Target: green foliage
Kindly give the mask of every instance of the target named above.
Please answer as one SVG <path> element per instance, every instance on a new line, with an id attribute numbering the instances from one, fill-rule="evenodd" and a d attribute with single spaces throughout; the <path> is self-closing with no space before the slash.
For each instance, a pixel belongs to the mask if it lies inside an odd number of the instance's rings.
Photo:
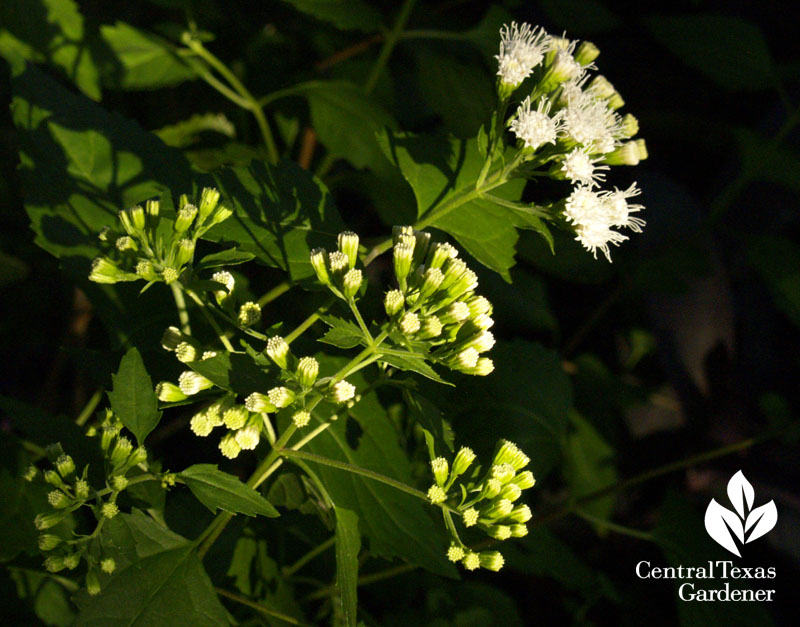
<path id="1" fill-rule="evenodd" d="M 381 16 L 377 9 L 363 0 L 283 0 L 299 10 L 325 22 L 329 22 L 338 28 L 344 30 L 358 30 L 369 32 L 379 30 L 382 24 Z"/>
<path id="2" fill-rule="evenodd" d="M 276 509 L 256 491 L 229 474 L 218 470 L 217 465 L 207 464 L 196 464 L 179 473 L 178 478 L 186 484 L 197 498 L 214 513 L 219 509 L 235 514 L 240 513 L 250 516 L 262 516 L 275 517 L 279 515 Z"/>
<path id="3" fill-rule="evenodd" d="M 157 399 L 153 391 L 153 386 L 142 359 L 137 349 L 132 347 L 122 359 L 117 374 L 112 375 L 113 389 L 109 394 L 109 399 L 113 410 L 123 423 L 136 437 L 139 443 L 143 444 L 146 437 L 157 425 L 161 417 L 158 407 Z"/>

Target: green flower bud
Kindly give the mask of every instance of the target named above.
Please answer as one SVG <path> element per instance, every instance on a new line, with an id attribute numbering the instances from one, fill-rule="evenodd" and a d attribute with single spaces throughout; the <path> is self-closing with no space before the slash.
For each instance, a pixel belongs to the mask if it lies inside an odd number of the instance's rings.
<path id="1" fill-rule="evenodd" d="M 412 263 L 414 250 L 413 246 L 405 244 L 397 244 L 393 250 L 393 260 L 395 276 L 396 276 L 402 286 L 410 271 Z"/>
<path id="2" fill-rule="evenodd" d="M 151 228 L 155 228 L 157 226 L 158 220 L 160 213 L 160 204 L 159 200 L 153 199 L 146 201 L 145 212 L 150 223 Z"/>
<path id="3" fill-rule="evenodd" d="M 310 262 L 316 274 L 319 281 L 324 285 L 329 286 L 331 282 L 330 276 L 327 268 L 328 260 L 328 253 L 322 248 L 314 248 L 310 254 Z"/>
<path id="4" fill-rule="evenodd" d="M 116 475 L 111 478 L 111 486 L 114 491 L 120 492 L 126 489 L 128 485 L 129 481 L 125 476 L 121 475 Z"/>
<path id="5" fill-rule="evenodd" d="M 469 308 L 465 302 L 461 301 L 454 301 L 448 308 L 444 314 L 440 314 L 439 317 L 443 324 L 457 324 L 467 320 L 470 314 Z"/>
<path id="6" fill-rule="evenodd" d="M 455 457 L 452 468 L 452 474 L 456 477 L 462 475 L 469 467 L 475 459 L 477 457 L 470 447 L 461 447 Z"/>
<path id="7" fill-rule="evenodd" d="M 579 45 L 574 55 L 575 60 L 582 66 L 585 66 L 591 63 L 599 56 L 600 52 L 598 48 L 592 43 L 587 41 L 583 41 Z"/>
<path id="8" fill-rule="evenodd" d="M 293 415 L 292 420 L 296 427 L 302 428 L 308 425 L 310 421 L 311 415 L 309 411 L 305 410 L 299 410 Z"/>
<path id="9" fill-rule="evenodd" d="M 514 478 L 515 474 L 515 468 L 510 464 L 508 463 L 494 464 L 491 469 L 492 478 L 501 482 L 501 484 L 506 484 Z"/>
<path id="10" fill-rule="evenodd" d="M 463 350 L 456 354 L 455 357 L 449 360 L 449 365 L 454 368 L 464 370 L 476 367 L 479 357 L 479 353 L 475 349 L 470 347 Z"/>
<path id="11" fill-rule="evenodd" d="M 299 360 L 296 375 L 299 383 L 305 387 L 312 387 L 319 373 L 319 363 L 314 357 L 304 357 Z"/>
<path id="12" fill-rule="evenodd" d="M 80 554 L 76 553 L 72 553 L 64 557 L 64 566 L 70 570 L 74 570 L 80 563 Z"/>
<path id="13" fill-rule="evenodd" d="M 177 245 L 175 261 L 177 266 L 180 267 L 188 263 L 193 259 L 195 247 L 195 244 L 193 240 L 188 238 L 184 238 L 179 241 Z"/>
<path id="14" fill-rule="evenodd" d="M 112 261 L 105 257 L 98 257 L 93 260 L 89 280 L 103 284 L 113 284 L 118 282 L 135 280 L 139 278 L 137 275 L 123 271 Z"/>
<path id="15" fill-rule="evenodd" d="M 42 531 L 53 527 L 59 524 L 64 519 L 68 512 L 61 511 L 43 514 L 39 514 L 34 518 L 34 523 L 37 530 Z"/>
<path id="16" fill-rule="evenodd" d="M 458 252 L 453 246 L 448 243 L 438 243 L 430 247 L 429 253 L 426 260 L 426 265 L 429 269 L 434 268 L 440 269 L 447 260 L 458 257 Z"/>
<path id="17" fill-rule="evenodd" d="M 93 569 L 90 569 L 86 575 L 86 584 L 88 595 L 95 596 L 100 593 L 101 587 L 97 575 Z"/>
<path id="18" fill-rule="evenodd" d="M 417 335 L 418 339 L 427 339 L 439 337 L 441 335 L 443 328 L 443 324 L 437 316 L 431 316 L 424 319 L 421 323 L 421 328 Z"/>
<path id="19" fill-rule="evenodd" d="M 345 275 L 343 279 L 343 292 L 346 299 L 353 299 L 358 292 L 361 286 L 363 279 L 362 271 L 359 269 L 350 269 Z"/>
<path id="20" fill-rule="evenodd" d="M 639 150 L 635 141 L 630 141 L 624 143 L 613 151 L 605 155 L 603 163 L 610 165 L 624 165 L 633 166 L 638 165 L 640 158 Z"/>
<path id="21" fill-rule="evenodd" d="M 281 336 L 273 336 L 268 341 L 265 351 L 272 361 L 282 369 L 288 369 L 291 354 L 289 345 Z"/>
<path id="22" fill-rule="evenodd" d="M 163 269 L 161 273 L 162 279 L 168 286 L 178 280 L 180 276 L 180 273 L 178 269 L 168 266 Z"/>
<path id="23" fill-rule="evenodd" d="M 511 536 L 515 538 L 519 538 L 524 537 L 528 534 L 528 529 L 526 525 L 522 524 L 515 524 L 510 526 L 511 530 Z"/>
<path id="24" fill-rule="evenodd" d="M 622 137 L 627 138 L 633 138 L 639 131 L 639 124 L 637 118 L 628 112 L 622 119 L 620 130 Z"/>
<path id="25" fill-rule="evenodd" d="M 514 509 L 513 504 L 506 499 L 499 499 L 494 501 L 481 512 L 482 517 L 490 519 L 501 519 L 509 516 Z M 515 520 L 515 522 L 526 522 L 524 521 L 519 521 Z"/>
<path id="26" fill-rule="evenodd" d="M 190 342 L 181 342 L 176 348 L 175 352 L 177 359 L 183 363 L 188 363 L 197 360 L 198 356 L 197 350 Z"/>
<path id="27" fill-rule="evenodd" d="M 86 500 L 89 496 L 89 484 L 83 479 L 78 479 L 75 483 L 74 488 L 75 494 L 78 499 L 82 500 Z"/>
<path id="28" fill-rule="evenodd" d="M 511 535 L 511 531 L 510 526 L 504 525 L 491 525 L 487 530 L 488 535 L 493 538 L 502 541 L 508 539 Z"/>
<path id="29" fill-rule="evenodd" d="M 648 152 L 646 147 L 646 143 L 644 139 L 638 139 L 633 141 L 637 148 L 640 161 L 648 159 Z"/>
<path id="30" fill-rule="evenodd" d="M 249 418 L 249 413 L 245 406 L 239 405 L 234 405 L 225 411 L 223 415 L 223 420 L 226 427 L 231 430 L 237 430 L 243 427 Z"/>
<path id="31" fill-rule="evenodd" d="M 359 241 L 359 236 L 352 232 L 346 231 L 339 234 L 338 239 L 338 250 L 347 256 L 349 261 L 349 268 L 352 269 L 355 267 L 357 260 Z"/>
<path id="32" fill-rule="evenodd" d="M 261 308 L 257 303 L 250 301 L 245 303 L 240 307 L 237 319 L 238 323 L 243 327 L 249 327 L 258 323 L 261 318 Z"/>
<path id="33" fill-rule="evenodd" d="M 62 539 L 58 536 L 51 534 L 41 534 L 38 538 L 38 544 L 39 550 L 44 552 L 52 550 L 59 546 L 62 542 Z"/>
<path id="34" fill-rule="evenodd" d="M 100 562 L 100 566 L 102 571 L 108 574 L 112 574 L 116 569 L 116 564 L 114 558 L 105 558 Z"/>
<path id="35" fill-rule="evenodd" d="M 496 497 L 499 493 L 503 486 L 502 482 L 495 478 L 491 478 L 486 481 L 483 486 L 481 493 L 481 499 L 492 499 Z"/>
<path id="36" fill-rule="evenodd" d="M 130 251 L 134 252 L 138 250 L 138 246 L 135 240 L 131 237 L 126 235 L 118 238 L 115 243 L 115 245 L 118 250 L 123 252 Z"/>
<path id="37" fill-rule="evenodd" d="M 187 395 L 183 393 L 179 387 L 170 382 L 163 381 L 158 383 L 155 388 L 155 393 L 160 401 L 169 403 L 172 402 L 179 402 L 186 399 Z"/>
<path id="38" fill-rule="evenodd" d="M 120 210 L 118 213 L 118 217 L 122 225 L 124 230 L 129 234 L 133 234 L 136 232 L 130 216 L 129 212 L 125 210 Z"/>
<path id="39" fill-rule="evenodd" d="M 532 515 L 531 511 L 528 505 L 524 504 L 514 507 L 508 516 L 512 521 L 522 524 L 527 522 L 531 519 Z"/>
<path id="40" fill-rule="evenodd" d="M 206 437 L 212 432 L 215 425 L 209 417 L 206 411 L 200 411 L 193 415 L 190 421 L 190 429 L 197 437 Z"/>
<path id="41" fill-rule="evenodd" d="M 466 302 L 469 309 L 469 317 L 473 319 L 477 318 L 482 315 L 491 315 L 493 308 L 490 302 L 483 296 L 474 296 Z"/>
<path id="42" fill-rule="evenodd" d="M 462 513 L 462 517 L 465 527 L 471 527 L 478 523 L 479 513 L 474 507 L 470 507 Z"/>
<path id="43" fill-rule="evenodd" d="M 415 266 L 421 264 L 425 258 L 427 253 L 431 236 L 430 234 L 424 231 L 414 231 L 415 242 L 413 258 L 413 263 Z"/>
<path id="44" fill-rule="evenodd" d="M 444 279 L 444 275 L 440 269 L 436 268 L 429 268 L 424 272 L 423 281 L 420 291 L 419 300 L 423 301 L 430 297 L 440 286 Z"/>
<path id="45" fill-rule="evenodd" d="M 501 440 L 499 448 L 494 459 L 494 464 L 501 465 L 509 464 L 516 471 L 520 470 L 529 464 L 530 458 L 526 455 L 512 442 L 505 440 Z"/>
<path id="46" fill-rule="evenodd" d="M 138 466 L 147 462 L 147 451 L 145 447 L 141 446 L 135 448 L 130 457 L 128 461 L 130 467 Z"/>
<path id="47" fill-rule="evenodd" d="M 152 263 L 148 260 L 140 260 L 135 267 L 135 272 L 138 276 L 147 281 L 154 281 L 158 280 L 158 275 Z"/>
<path id="48" fill-rule="evenodd" d="M 227 271 L 220 271 L 214 273 L 211 278 L 214 282 L 223 284 L 227 290 L 215 290 L 214 293 L 217 303 L 221 305 L 224 302 L 231 296 L 235 287 L 235 280 L 232 274 Z"/>
<path id="49" fill-rule="evenodd" d="M 144 210 L 139 204 L 127 210 L 134 228 L 139 232 L 143 232 L 146 226 L 146 219 Z"/>
<path id="50" fill-rule="evenodd" d="M 399 325 L 401 332 L 405 335 L 414 335 L 420 328 L 420 323 L 419 316 L 413 312 L 406 312 L 401 319 Z"/>
<path id="51" fill-rule="evenodd" d="M 217 207 L 220 197 L 219 191 L 213 188 L 204 188 L 201 194 L 201 197 L 199 205 L 199 222 L 203 222 Z"/>
<path id="52" fill-rule="evenodd" d="M 434 485 L 429 488 L 427 495 L 428 498 L 432 504 L 439 504 L 444 502 L 447 498 L 447 494 L 443 488 L 438 485 Z"/>
<path id="53" fill-rule="evenodd" d="M 394 289 L 388 292 L 387 293 L 384 300 L 384 304 L 387 315 L 391 317 L 395 315 L 402 310 L 405 301 L 402 291 Z"/>
<path id="54" fill-rule="evenodd" d="M 522 493 L 521 487 L 512 482 L 504 485 L 501 491 L 499 496 L 513 502 L 519 499 Z"/>
<path id="55" fill-rule="evenodd" d="M 178 384 L 181 391 L 188 396 L 191 396 L 201 391 L 211 388 L 215 384 L 202 375 L 193 371 L 184 371 L 179 377 Z"/>
<path id="56" fill-rule="evenodd" d="M 245 406 L 249 411 L 259 413 L 272 413 L 278 409 L 271 403 L 266 395 L 256 392 L 254 392 L 245 399 Z"/>
<path id="57" fill-rule="evenodd" d="M 46 470 L 44 473 L 44 478 L 47 483 L 57 488 L 62 488 L 64 484 L 63 483 L 60 475 L 56 471 L 52 470 Z"/>
<path id="58" fill-rule="evenodd" d="M 111 502 L 103 503 L 100 509 L 102 516 L 107 519 L 111 519 L 115 517 L 119 512 L 119 508 L 115 503 Z"/>
<path id="59" fill-rule="evenodd" d="M 233 459 L 237 457 L 241 451 L 241 448 L 237 442 L 233 434 L 228 433 L 220 440 L 219 448 L 223 456 L 230 459 Z"/>
<path id="60" fill-rule="evenodd" d="M 487 314 L 483 313 L 478 315 L 471 319 L 472 324 L 477 328 L 481 330 L 486 330 L 490 328 L 494 325 L 494 320 Z"/>
<path id="61" fill-rule="evenodd" d="M 470 552 L 466 554 L 462 561 L 462 565 L 463 565 L 465 569 L 470 571 L 475 570 L 480 567 L 480 558 L 478 554 L 470 551 Z"/>
<path id="62" fill-rule="evenodd" d="M 180 343 L 184 341 L 183 333 L 176 327 L 170 325 L 165 331 L 161 339 L 161 344 L 164 349 L 170 351 L 174 351 Z"/>
<path id="63" fill-rule="evenodd" d="M 447 554 L 448 561 L 454 562 L 458 562 L 462 560 L 465 556 L 465 552 L 463 548 L 457 545 L 453 544 L 449 547 Z"/>
<path id="64" fill-rule="evenodd" d="M 449 468 L 448 461 L 442 457 L 438 457 L 431 461 L 431 466 L 436 482 L 439 486 L 444 486 L 447 481 L 449 473 Z"/>
<path id="65" fill-rule="evenodd" d="M 342 380 L 335 383 L 329 391 L 329 399 L 336 403 L 344 403 L 350 400 L 354 397 L 356 389 L 353 385 L 346 381 Z"/>
<path id="66" fill-rule="evenodd" d="M 55 461 L 56 468 L 61 476 L 66 479 L 70 475 L 75 472 L 75 465 L 73 459 L 68 455 L 62 455 Z"/>
<path id="67" fill-rule="evenodd" d="M 488 331 L 483 331 L 469 339 L 465 345 L 468 348 L 474 348 L 479 353 L 483 353 L 489 351 L 495 344 L 495 339 L 493 334 Z"/>
<path id="68" fill-rule="evenodd" d="M 336 279 L 340 281 L 349 268 L 349 259 L 345 254 L 338 251 L 329 254 L 328 261 L 331 275 Z"/>
<path id="69" fill-rule="evenodd" d="M 64 558 L 60 556 L 52 555 L 46 558 L 43 565 L 48 572 L 55 573 L 60 571 L 65 568 Z"/>
<path id="70" fill-rule="evenodd" d="M 279 386 L 268 391 L 268 397 L 270 402 L 277 408 L 283 408 L 287 407 L 293 403 L 295 399 L 295 393 L 291 390 L 283 386 Z"/>
<path id="71" fill-rule="evenodd" d="M 482 551 L 479 555 L 479 561 L 481 567 L 495 572 L 500 570 L 504 564 L 504 558 L 498 551 Z"/>
<path id="72" fill-rule="evenodd" d="M 254 424 L 249 424 L 235 432 L 235 440 L 242 450 L 254 450 L 258 444 L 260 439 L 260 428 Z"/>
<path id="73" fill-rule="evenodd" d="M 133 450 L 133 446 L 130 440 L 123 436 L 118 438 L 110 456 L 110 459 L 114 467 L 120 467 L 127 461 L 128 457 Z"/>
<path id="74" fill-rule="evenodd" d="M 31 482 L 38 476 L 39 472 L 38 468 L 34 464 L 30 464 L 23 475 L 24 481 Z"/>
<path id="75" fill-rule="evenodd" d="M 198 213 L 198 208 L 191 204 L 187 204 L 179 209 L 174 225 L 174 230 L 176 234 L 180 235 L 186 232 L 191 226 Z"/>
<path id="76" fill-rule="evenodd" d="M 414 231 L 413 227 L 409 226 L 401 226 L 395 225 L 393 228 L 393 245 L 395 246 L 399 243 L 408 241 L 408 238 L 414 238 Z"/>

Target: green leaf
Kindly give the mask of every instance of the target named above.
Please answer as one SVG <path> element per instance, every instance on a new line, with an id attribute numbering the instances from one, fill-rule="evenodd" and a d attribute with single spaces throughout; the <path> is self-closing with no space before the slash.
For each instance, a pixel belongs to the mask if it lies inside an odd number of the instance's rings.
<path id="1" fill-rule="evenodd" d="M 478 261 L 510 280 L 509 268 L 513 266 L 518 236 L 516 227 L 535 228 L 529 217 L 476 195 L 474 189 L 484 161 L 478 150 L 476 139 L 461 140 L 448 136 L 429 136 L 384 132 L 377 136 L 386 156 L 397 165 L 413 190 L 418 204 L 418 215 L 422 217 L 433 209 L 448 205 L 452 208 L 431 221 L 431 225 L 449 233 Z M 519 178 L 491 191 L 492 195 L 507 201 L 518 201 L 526 182 Z"/>
<path id="2" fill-rule="evenodd" d="M 448 542 L 440 521 L 435 522 L 430 515 L 438 513 L 417 498 L 368 478 L 330 467 L 307 462 L 313 466 L 336 506 L 351 510 L 357 515 L 361 532 L 368 540 L 370 553 L 390 559 L 398 557 L 436 573 L 451 576 L 456 574 L 454 567 L 445 558 Z M 406 483 L 411 483 L 411 470 L 407 455 L 398 444 L 398 434 L 374 392 L 368 394 L 348 412 L 352 419 L 341 418 L 307 444 L 303 450 L 370 469 Z M 334 371 L 346 363 L 346 359 L 318 355 L 323 372 Z M 313 419 L 321 423 L 326 421 L 337 408 L 322 402 L 313 413 Z M 367 384 L 360 371 L 347 379 L 362 391 Z"/>
<path id="3" fill-rule="evenodd" d="M 49 490 L 45 485 L 29 483 L 21 478 L 12 477 L 5 469 L 0 469 L 0 502 L 2 506 L 0 510 L 0 537 L 4 538 L 0 546 L 0 563 L 8 561 L 16 557 L 18 553 L 24 551 L 34 554 L 38 553 L 37 541 L 38 533 L 33 523 L 34 517 L 39 513 L 52 510 L 47 503 L 46 496 Z"/>
<path id="4" fill-rule="evenodd" d="M 262 515 L 269 517 L 276 517 L 280 515 L 275 508 L 255 490 L 232 475 L 219 470 L 216 465 L 206 464 L 196 464 L 179 473 L 178 477 L 185 483 L 199 500 L 214 513 L 219 509 L 235 514 L 240 513 L 250 516 Z"/>
<path id="5" fill-rule="evenodd" d="M 211 583 L 195 553 L 194 546 L 188 545 L 160 552 L 145 558 L 115 575 L 103 589 L 101 594 L 93 597 L 85 596 L 77 598 L 81 610 L 75 625 L 81 627 L 117 627 L 137 625 L 187 625 L 207 627 L 225 626 L 229 624 L 226 613 L 219 601 Z"/>
<path id="6" fill-rule="evenodd" d="M 390 114 L 365 93 L 362 88 L 351 83 L 342 81 L 313 81 L 299 85 L 297 90 L 307 97 L 311 111 L 311 121 L 320 141 L 333 156 L 345 158 L 356 168 L 378 167 L 385 162 L 382 151 L 376 139 L 376 133 L 382 132 L 387 128 L 396 128 L 397 124 Z"/>
<path id="7" fill-rule="evenodd" d="M 109 63 L 103 74 L 104 84 L 116 89 L 131 90 L 146 90 L 172 86 L 197 78 L 196 72 L 176 54 L 175 47 L 158 37 L 139 30 L 127 23 L 118 21 L 113 25 L 104 25 L 99 29 L 102 39 L 112 52 L 116 63 Z"/>
<path id="8" fill-rule="evenodd" d="M 189 362 L 187 366 L 212 381 L 215 385 L 236 393 L 241 396 L 246 396 L 254 392 L 267 390 L 275 385 L 275 378 L 257 363 L 250 354 L 219 352 L 216 356 L 202 360 Z"/>
<path id="9" fill-rule="evenodd" d="M 401 354 L 394 353 L 392 354 L 383 354 L 379 360 L 401 370 L 415 372 L 427 378 L 442 384 L 453 385 L 440 377 L 432 367 L 427 364 L 424 357 L 409 352 Z"/>
<path id="10" fill-rule="evenodd" d="M 115 414 L 122 422 L 136 437 L 138 443 L 142 445 L 146 437 L 155 427 L 161 418 L 161 414 L 158 410 L 158 400 L 155 394 L 152 382 L 137 348 L 132 348 L 122 357 L 117 375 L 112 375 L 113 391 L 108 393 L 112 408 Z"/>
<path id="11" fill-rule="evenodd" d="M 613 450 L 591 424 L 576 412 L 572 411 L 569 416 L 574 430 L 568 435 L 565 451 L 564 475 L 572 496 L 575 500 L 616 483 L 618 477 Z M 610 495 L 584 503 L 581 508 L 599 519 L 608 519 L 614 509 L 614 495 Z"/>
<path id="12" fill-rule="evenodd" d="M 160 137 L 165 144 L 179 148 L 184 148 L 197 142 L 201 133 L 210 132 L 218 133 L 232 139 L 236 136 L 235 126 L 223 113 L 207 113 L 203 114 L 196 114 L 187 119 L 172 125 L 165 126 L 153 132 Z"/>
<path id="13" fill-rule="evenodd" d="M 364 341 L 364 335 L 360 328 L 354 324 L 346 320 L 330 315 L 321 316 L 322 320 L 331 327 L 319 341 L 325 343 L 345 349 L 349 349 L 359 345 Z"/>
<path id="14" fill-rule="evenodd" d="M 733 90 L 756 90 L 772 88 L 777 84 L 775 72 L 766 42 L 758 26 L 739 17 L 720 15 L 684 15 L 680 16 L 652 16 L 644 20 L 655 38 L 688 65 L 701 72 L 721 86 Z"/>
<path id="15" fill-rule="evenodd" d="M 247 168 L 228 168 L 214 173 L 213 179 L 203 183 L 216 186 L 222 193 L 226 202 L 235 211 L 234 216 L 210 230 L 204 237 L 209 240 L 236 244 L 239 250 L 252 253 L 261 261 L 272 267 L 288 270 L 292 280 L 296 281 L 316 276 L 309 260 L 310 249 L 320 246 L 333 246 L 339 232 L 345 228 L 336 210 L 329 192 L 319 180 L 293 162 L 284 161 L 273 167 L 263 162 L 254 162 Z"/>
<path id="16" fill-rule="evenodd" d="M 341 507 L 335 507 L 336 531 L 335 553 L 336 557 L 336 583 L 344 617 L 344 624 L 350 627 L 355 627 L 357 619 L 357 597 L 359 554 L 361 547 L 361 539 L 358 527 L 358 515 L 351 510 Z"/>
<path id="17" fill-rule="evenodd" d="M 311 15 L 320 20 L 328 22 L 342 30 L 357 30 L 365 32 L 373 32 L 381 29 L 382 19 L 380 12 L 373 6 L 362 0 L 283 0 L 302 12 Z"/>
<path id="18" fill-rule="evenodd" d="M 100 539 L 104 556 L 113 558 L 117 566 L 117 571 L 121 571 L 143 559 L 167 550 L 176 549 L 188 543 L 187 539 L 171 531 L 165 526 L 139 510 L 133 509 L 131 514 L 120 514 L 105 522 L 102 529 Z"/>
<path id="19" fill-rule="evenodd" d="M 74 0 L 4 0 L 0 5 L 0 55 L 6 56 L 17 55 L 31 62 L 46 62 L 56 67 L 72 81 L 81 91 L 94 100 L 99 100 L 101 96 L 98 71 L 92 56 L 92 51 L 86 40 L 84 30 L 84 20 Z"/>
<path id="20" fill-rule="evenodd" d="M 454 451 L 453 433 L 446 423 L 442 412 L 429 400 L 420 394 L 404 389 L 403 398 L 413 417 L 426 432 L 430 433 L 440 450 L 434 452 L 437 456 L 439 452 L 443 453 L 446 451 L 450 453 Z"/>
<path id="21" fill-rule="evenodd" d="M 215 253 L 207 255 L 197 264 L 196 269 L 201 270 L 216 267 L 237 265 L 248 262 L 255 258 L 254 254 L 249 252 L 241 251 L 235 248 L 232 248 Z"/>

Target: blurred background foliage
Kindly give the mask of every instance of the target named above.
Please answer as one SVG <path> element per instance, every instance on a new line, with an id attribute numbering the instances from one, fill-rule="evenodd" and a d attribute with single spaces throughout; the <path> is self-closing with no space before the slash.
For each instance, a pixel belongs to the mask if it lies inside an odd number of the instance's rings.
<path id="1" fill-rule="evenodd" d="M 15 434 L 44 445 L 54 424 L 76 416 L 98 387 L 105 388 L 127 342 L 143 348 L 154 381 L 171 370 L 142 326 L 165 327 L 170 314 L 154 320 L 155 290 L 139 301 L 109 302 L 99 289 L 85 297 L 85 266 L 54 258 L 36 245 L 24 204 L 42 236 L 51 201 L 73 191 L 119 201 L 160 185 L 182 187 L 184 160 L 208 172 L 224 164 L 242 165 L 267 157 L 254 118 L 209 87 L 177 51 L 188 22 L 207 35 L 206 46 L 229 65 L 253 95 L 272 99 L 267 109 L 280 154 L 316 172 L 331 191 L 346 225 L 366 237 L 385 234 L 389 226 L 415 218 L 411 192 L 382 155 L 373 134 L 386 126 L 417 132 L 447 131 L 470 138 L 493 108 L 493 62 L 500 24 L 514 18 L 596 43 L 601 50 L 600 67 L 638 118 L 651 156 L 634 171 L 647 208 L 645 233 L 614 252 L 614 264 L 594 260 L 564 233 L 556 233 L 556 256 L 536 233 L 522 232 L 510 287 L 491 270 L 480 273 L 482 289 L 495 305 L 497 371 L 485 380 L 447 390 L 421 388 L 442 410 L 462 443 L 489 449 L 500 434 L 529 451 L 538 480 L 532 534 L 508 548 L 503 572 L 449 581 L 401 564 L 389 580 L 369 581 L 381 565 L 363 565 L 359 603 L 367 625 L 652 624 L 789 624 L 789 602 L 798 584 L 800 504 L 797 430 L 800 304 L 800 149 L 798 145 L 800 50 L 788 3 L 670 2 L 426 0 L 418 3 L 384 73 L 370 76 L 385 30 L 400 8 L 396 1 L 134 0 L 126 3 L 62 0 L 5 0 L 0 7 L 0 56 L 34 62 L 47 77 L 26 89 L 50 89 L 54 108 L 71 114 L 79 131 L 66 129 L 56 145 L 25 153 L 47 164 L 46 174 L 24 189 L 18 169 L 20 148 L 31 140 L 11 118 L 12 66 L 0 61 L 0 387 L 0 416 L 0 495 L 14 512 L 0 511 L 0 544 L 31 542 L 35 534 L 16 523 L 27 502 L 10 480 L 21 462 Z M 633 569 L 639 560 L 687 565 L 726 557 L 706 535 L 701 522 L 705 507 L 740 467 L 755 486 L 759 501 L 776 500 L 779 526 L 744 555 L 742 565 L 777 566 L 775 604 L 678 604 L 671 583 L 637 580 Z M 260 526 L 274 546 L 257 537 L 237 546 L 232 564 L 219 545 L 206 562 L 212 580 L 289 608 L 293 602 L 277 565 L 304 553 L 322 531 L 299 512 Z M 7 624 L 70 624 L 69 589 L 25 569 L 0 572 L 0 594 Z M 174 149 L 174 160 L 85 162 L 69 154 L 74 138 L 146 153 L 155 136 Z M 152 445 L 169 468 L 198 460 L 186 448 L 185 415 L 161 422 Z M 176 493 L 165 512 L 174 530 L 191 534 L 205 519 L 198 505 Z M 292 290 L 267 317 L 270 322 L 298 318 L 313 296 Z M 282 277 L 266 267 L 250 280 L 253 293 L 263 293 Z M 297 479 L 283 478 L 271 498 L 298 496 Z M 75 245 L 63 224 L 49 226 L 57 232 L 66 247 Z M 609 183 L 627 187 L 632 175 L 628 169 Z M 271 96 L 302 81 L 305 87 L 279 99 Z M 332 571 L 332 555 L 323 555 L 315 568 Z M 387 269 L 379 260 L 368 269 L 377 277 Z M 87 191 L 80 177 L 105 184 Z M 103 129 L 113 122 L 118 134 L 109 138 Z M 423 458 L 411 471 L 425 474 Z M 369 96 L 356 86 L 375 84 Z"/>

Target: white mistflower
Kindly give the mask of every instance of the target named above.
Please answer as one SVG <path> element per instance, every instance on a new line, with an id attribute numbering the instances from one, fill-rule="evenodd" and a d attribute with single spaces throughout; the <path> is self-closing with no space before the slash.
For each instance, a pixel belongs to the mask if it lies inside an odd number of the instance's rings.
<path id="1" fill-rule="evenodd" d="M 623 241 L 627 240 L 628 237 L 603 225 L 596 224 L 594 225 L 579 225 L 576 228 L 576 239 L 596 258 L 598 249 L 601 250 L 609 262 L 611 261 L 609 244 L 617 246 Z"/>
<path id="2" fill-rule="evenodd" d="M 609 244 L 616 245 L 629 238 L 610 228 L 612 224 L 608 206 L 608 193 L 599 194 L 592 191 L 587 186 L 578 186 L 567 199 L 565 209 L 565 215 L 568 221 L 575 225 L 576 239 L 589 251 L 596 257 L 598 248 L 611 262 Z"/>
<path id="3" fill-rule="evenodd" d="M 596 98 L 586 92 L 582 92 L 569 98 L 568 106 L 564 109 L 564 126 L 567 134 L 576 142 L 586 147 L 591 148 L 591 152 L 604 154 L 613 151 L 618 138 L 622 137 L 622 121 L 618 114 L 609 108 L 606 102 Z"/>
<path id="4" fill-rule="evenodd" d="M 601 181 L 605 180 L 605 174 L 603 171 L 610 169 L 608 165 L 596 165 L 603 157 L 591 157 L 587 148 L 576 148 L 566 155 L 562 165 L 562 169 L 567 179 L 574 183 L 579 183 L 592 187 L 598 185 L 597 180 Z"/>
<path id="5" fill-rule="evenodd" d="M 551 104 L 545 97 L 539 100 L 536 110 L 532 110 L 530 96 L 528 96 L 520 105 L 514 118 L 510 125 L 510 129 L 525 146 L 535 150 L 546 143 L 555 143 L 562 125 L 562 113 L 558 112 L 552 116 L 549 115 Z"/>
<path id="6" fill-rule="evenodd" d="M 607 192 L 603 199 L 607 213 L 610 226 L 625 227 L 629 228 L 635 232 L 640 233 L 646 222 L 642 219 L 630 215 L 644 209 L 644 206 L 639 204 L 631 204 L 627 202 L 628 198 L 639 195 L 641 192 L 634 183 L 627 190 L 623 191 L 616 189 L 612 192 Z"/>
<path id="7" fill-rule="evenodd" d="M 499 54 L 495 57 L 498 61 L 498 70 L 497 75 L 501 77 L 501 82 L 508 85 L 517 86 L 543 61 L 550 45 L 550 36 L 540 27 L 532 27 L 526 23 L 519 25 L 513 21 L 510 26 L 505 24 L 500 30 L 501 40 Z"/>

